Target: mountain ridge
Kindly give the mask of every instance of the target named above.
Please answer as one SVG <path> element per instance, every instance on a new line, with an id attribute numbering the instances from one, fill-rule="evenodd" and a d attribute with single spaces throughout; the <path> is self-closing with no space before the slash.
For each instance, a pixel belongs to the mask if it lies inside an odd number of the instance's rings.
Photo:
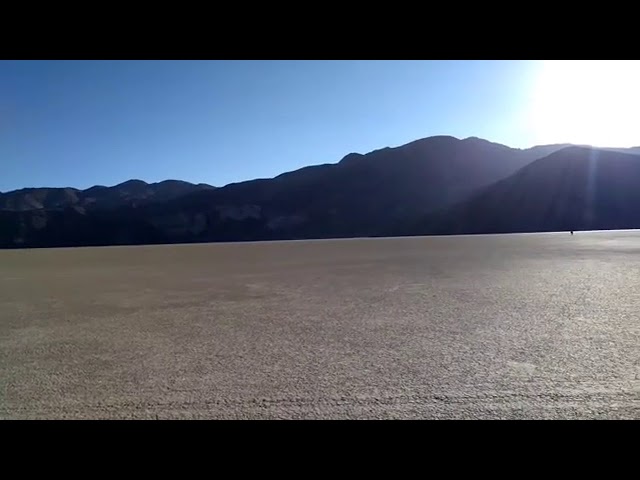
<path id="1" fill-rule="evenodd" d="M 558 153 L 570 157 L 585 155 L 580 148 L 569 144 L 544 145 L 517 149 L 475 137 L 461 138 L 443 135 L 416 140 L 400 146 L 377 149 L 365 154 L 351 152 L 337 162 L 307 166 L 272 177 L 232 183 L 219 188 L 175 180 L 150 183 L 135 178 L 110 187 L 96 185 L 84 190 L 69 188 L 22 189 L 0 194 L 0 248 L 107 245 L 356 237 L 364 236 L 454 233 L 467 229 L 483 231 L 497 228 L 488 221 L 496 216 L 485 207 L 476 223 L 469 219 L 473 210 L 468 202 L 499 208 L 542 196 L 546 180 L 561 185 L 553 168 L 548 167 L 531 188 L 526 180 L 520 193 L 515 186 L 503 193 L 500 186 L 526 176 L 531 165 Z M 537 219 L 524 226 L 512 211 L 505 210 L 502 229 L 548 228 L 539 212 L 531 209 L 530 216 Z M 601 176 L 605 179 L 607 170 L 617 171 L 615 164 L 605 162 Z M 569 200 L 557 194 L 558 209 Z M 627 215 L 620 214 L 622 223 L 636 221 Z M 483 195 L 498 188 L 500 193 L 491 193 L 489 202 Z M 620 152 L 591 149 L 615 156 Z M 623 208 L 624 204 L 616 203 L 613 213 Z M 574 165 L 574 171 L 584 176 L 584 171 Z"/>
<path id="2" fill-rule="evenodd" d="M 28 187 L 11 191 L 0 193 L 0 210 L 7 210 L 24 211 L 38 209 L 51 209 L 77 206 L 83 208 L 102 208 L 103 201 L 105 208 L 112 208 L 128 204 L 139 202 L 164 201 L 194 191 L 212 189 L 216 188 L 206 184 L 194 184 L 178 180 L 166 180 L 159 182 L 149 183 L 136 179 L 131 179 L 109 187 L 101 185 L 95 185 L 84 190 L 71 187 Z"/>
<path id="3" fill-rule="evenodd" d="M 415 224 L 404 227 L 403 234 L 473 234 L 615 229 L 640 228 L 640 161 L 638 154 L 590 147 L 570 146 L 533 162 L 512 175 L 478 192 L 469 198 L 445 210 L 431 214 Z"/>
<path id="4" fill-rule="evenodd" d="M 564 144 L 559 144 L 537 145 L 526 148 L 509 147 L 509 146 L 474 136 L 462 138 L 449 135 L 436 135 L 413 140 L 404 144 L 396 146 L 387 146 L 374 149 L 366 153 L 350 152 L 334 163 L 328 163 L 307 165 L 291 170 L 279 173 L 271 177 L 262 177 L 235 181 L 219 186 L 214 186 L 203 182 L 195 183 L 177 179 L 167 179 L 154 182 L 150 182 L 136 178 L 132 178 L 124 180 L 116 184 L 110 185 L 96 184 L 86 188 L 82 188 L 70 186 L 53 187 L 51 186 L 27 186 L 4 191 L 0 191 L 0 195 L 24 190 L 37 189 L 69 189 L 79 191 L 86 191 L 95 188 L 114 188 L 132 182 L 139 182 L 148 185 L 156 185 L 168 182 L 178 182 L 192 185 L 216 188 L 223 188 L 229 185 L 257 180 L 270 179 L 301 169 L 317 166 L 330 165 L 335 165 L 342 162 L 351 156 L 358 157 L 363 157 L 378 152 L 388 150 L 392 150 L 404 147 L 427 140 L 433 139 L 444 138 L 454 140 L 461 142 L 470 141 L 476 141 L 514 150 L 525 151 L 529 151 L 542 148 L 548 148 L 557 149 L 572 145 L 568 143 Z M 631 147 L 628 149 L 637 149 L 640 154 L 640 146 L 638 147 Z"/>

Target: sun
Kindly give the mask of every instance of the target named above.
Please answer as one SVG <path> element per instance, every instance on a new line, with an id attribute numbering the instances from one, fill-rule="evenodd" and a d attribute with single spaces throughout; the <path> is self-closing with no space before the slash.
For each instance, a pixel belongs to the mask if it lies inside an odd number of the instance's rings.
<path id="1" fill-rule="evenodd" d="M 563 143 L 585 144 L 602 147 L 628 147 L 640 145 L 640 61 L 605 60 L 601 61 L 564 61 L 554 60 L 541 62 L 534 82 L 530 100 L 529 116 L 530 128 L 536 144 Z"/>

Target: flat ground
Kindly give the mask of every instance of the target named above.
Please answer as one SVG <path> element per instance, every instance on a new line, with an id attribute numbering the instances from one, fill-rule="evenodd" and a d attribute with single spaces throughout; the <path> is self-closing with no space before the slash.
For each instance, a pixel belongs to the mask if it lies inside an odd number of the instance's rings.
<path id="1" fill-rule="evenodd" d="M 582 233 L 413 238 L 0 251 L 0 418 L 580 418 L 640 418 L 640 232 Z"/>

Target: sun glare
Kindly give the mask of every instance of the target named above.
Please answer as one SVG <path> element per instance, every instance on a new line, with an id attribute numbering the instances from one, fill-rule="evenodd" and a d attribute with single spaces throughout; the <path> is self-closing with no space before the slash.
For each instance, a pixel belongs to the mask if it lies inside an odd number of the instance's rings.
<path id="1" fill-rule="evenodd" d="M 537 144 L 546 143 L 565 143 L 586 144 L 602 147 L 627 147 L 640 145 L 640 61 L 623 61 L 606 60 L 602 61 L 546 61 L 542 62 L 534 83 L 531 99 L 530 116 L 531 128 Z"/>

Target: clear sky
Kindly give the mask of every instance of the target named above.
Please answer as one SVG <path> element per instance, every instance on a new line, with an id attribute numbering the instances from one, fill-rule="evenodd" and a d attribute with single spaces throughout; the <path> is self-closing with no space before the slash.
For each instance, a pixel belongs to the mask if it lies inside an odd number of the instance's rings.
<path id="1" fill-rule="evenodd" d="M 541 79 L 541 62 L 529 61 L 0 61 L 0 192 L 27 186 L 71 186 L 83 189 L 96 184 L 112 185 L 134 177 L 151 182 L 171 178 L 217 185 L 259 177 L 268 177 L 309 164 L 338 162 L 345 154 L 404 144 L 422 137 L 444 134 L 461 138 L 476 136 L 515 147 L 528 147 L 538 143 L 569 141 L 589 143 L 572 129 L 573 138 L 561 138 L 563 119 L 570 124 L 575 117 L 557 116 L 554 107 L 568 95 L 553 90 L 559 69 Z M 542 96 L 554 102 L 540 103 L 540 85 L 546 85 Z M 556 126 L 545 134 L 541 124 Z M 574 108 L 580 99 L 574 99 L 566 108 Z M 573 86 L 564 82 L 565 91 L 573 91 Z"/>

